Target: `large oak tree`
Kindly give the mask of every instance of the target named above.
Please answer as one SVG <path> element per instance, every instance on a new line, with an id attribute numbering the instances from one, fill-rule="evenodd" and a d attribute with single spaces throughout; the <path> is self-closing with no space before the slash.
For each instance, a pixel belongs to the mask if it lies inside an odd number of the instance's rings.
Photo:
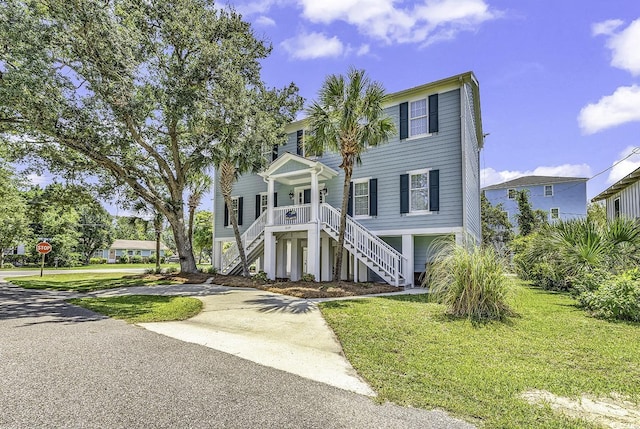
<path id="1" fill-rule="evenodd" d="M 159 0 L 152 2 L 132 0 L 7 0 L 0 3 L 0 135 L 21 157 L 46 161 L 47 169 L 75 177 L 89 174 L 117 186 L 125 185 L 164 216 L 171 225 L 183 272 L 195 272 L 196 266 L 185 220 L 185 200 L 192 176 L 212 165 L 216 143 L 236 144 L 231 138 L 241 136 L 237 144 L 251 144 L 256 141 L 274 141 L 282 135 L 284 124 L 293 116 L 297 99 L 295 86 L 274 90 L 266 88 L 260 78 L 260 61 L 270 53 L 270 45 L 255 37 L 250 26 L 233 10 L 220 8 L 209 0 Z M 258 115 L 263 121 L 256 125 Z"/>

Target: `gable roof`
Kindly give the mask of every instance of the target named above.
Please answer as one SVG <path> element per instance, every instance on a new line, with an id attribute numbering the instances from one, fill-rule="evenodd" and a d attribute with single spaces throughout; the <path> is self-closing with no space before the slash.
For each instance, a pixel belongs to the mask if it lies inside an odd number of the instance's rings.
<path id="1" fill-rule="evenodd" d="M 538 185 L 547 185 L 559 183 L 566 183 L 586 181 L 588 180 L 588 178 L 572 177 L 544 176 L 524 176 L 509 181 L 484 187 L 482 190 L 487 190 L 502 189 L 522 187 Z"/>
<path id="2" fill-rule="evenodd" d="M 140 240 L 130 240 L 116 239 L 113 243 L 109 248 L 111 249 L 134 250 L 155 250 L 156 246 L 156 241 Z M 168 250 L 168 247 L 163 244 L 165 243 L 160 243 L 160 250 Z"/>
<path id="3" fill-rule="evenodd" d="M 340 174 L 333 169 L 318 161 L 313 160 L 296 155 L 289 152 L 286 152 L 270 164 L 265 171 L 257 174 L 264 178 L 272 178 L 287 185 L 292 185 L 310 182 L 311 172 L 313 171 L 318 174 L 318 180 L 328 180 Z M 290 171 L 277 172 L 287 164 L 293 165 L 294 169 Z"/>
<path id="4" fill-rule="evenodd" d="M 605 199 L 617 193 L 636 182 L 640 180 L 640 167 L 635 170 L 606 189 L 592 199 L 593 202 Z"/>

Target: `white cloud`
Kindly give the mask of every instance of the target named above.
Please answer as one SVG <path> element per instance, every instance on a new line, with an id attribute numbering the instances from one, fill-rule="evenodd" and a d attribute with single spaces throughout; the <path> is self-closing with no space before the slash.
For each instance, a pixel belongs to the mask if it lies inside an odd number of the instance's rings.
<path id="1" fill-rule="evenodd" d="M 618 19 L 614 19 L 592 24 L 592 36 L 605 35 L 612 35 L 615 30 L 621 26 L 624 22 Z"/>
<path id="2" fill-rule="evenodd" d="M 341 55 L 345 52 L 345 48 L 341 41 L 335 36 L 330 38 L 321 33 L 314 32 L 312 33 L 303 33 L 295 37 L 282 41 L 281 45 L 294 59 L 311 59 L 331 57 L 336 57 Z"/>
<path id="3" fill-rule="evenodd" d="M 579 125 L 583 133 L 587 134 L 591 134 L 629 122 L 640 121 L 640 86 L 633 85 L 629 87 L 620 87 L 611 95 L 602 97 L 597 103 L 588 105 L 581 109 L 578 118 Z"/>
<path id="4" fill-rule="evenodd" d="M 481 177 L 481 186 L 484 187 L 503 182 L 515 179 L 520 177 L 533 175 L 538 176 L 576 177 L 591 177 L 591 169 L 589 165 L 585 164 L 565 164 L 556 166 L 542 166 L 538 167 L 533 170 L 522 171 L 514 170 L 508 170 L 498 171 L 492 168 L 483 168 L 480 173 Z"/>
<path id="5" fill-rule="evenodd" d="M 267 27 L 275 26 L 276 24 L 275 20 L 266 16 L 262 15 L 257 18 L 254 21 L 256 25 L 258 25 Z"/>
<path id="6" fill-rule="evenodd" d="M 51 178 L 46 176 L 35 174 L 30 174 L 26 176 L 32 186 L 36 186 L 41 185 L 47 185 L 51 182 Z"/>
<path id="7" fill-rule="evenodd" d="M 362 56 L 368 54 L 370 51 L 370 46 L 367 44 L 362 44 L 358 49 L 356 55 L 358 56 Z"/>
<path id="8" fill-rule="evenodd" d="M 609 174 L 607 181 L 609 184 L 616 182 L 640 167 L 640 148 L 630 146 L 621 152 L 619 159 L 615 161 L 613 166 Z M 625 159 L 628 155 L 632 155 L 629 158 Z"/>
<path id="9" fill-rule="evenodd" d="M 284 3 L 280 0 L 258 0 L 254 1 L 250 1 L 242 4 L 238 4 L 234 6 L 238 12 L 244 15 L 264 14 L 269 11 L 272 7 Z"/>
<path id="10" fill-rule="evenodd" d="M 421 3 L 410 7 L 401 7 L 388 0 L 298 0 L 303 8 L 303 16 L 312 22 L 328 24 L 337 21 L 343 21 L 357 27 L 362 34 L 391 43 L 429 43 L 455 37 L 460 31 L 475 30 L 481 23 L 495 18 L 500 14 L 491 10 L 484 0 L 425 0 Z"/>
<path id="11" fill-rule="evenodd" d="M 623 30 L 616 32 L 623 23 L 619 20 L 611 20 L 596 24 L 591 28 L 594 35 L 602 34 L 609 36 L 606 45 L 610 49 L 612 54 L 611 65 L 618 68 L 629 71 L 633 76 L 640 75 L 640 17 L 632 22 Z"/>

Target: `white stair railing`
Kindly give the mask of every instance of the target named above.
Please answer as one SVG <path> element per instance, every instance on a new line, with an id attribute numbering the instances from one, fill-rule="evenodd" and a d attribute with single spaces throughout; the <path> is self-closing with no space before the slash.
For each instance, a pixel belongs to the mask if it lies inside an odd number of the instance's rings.
<path id="1" fill-rule="evenodd" d="M 261 214 L 247 230 L 241 235 L 241 240 L 246 253 L 255 243 L 258 243 L 263 234 L 266 222 L 266 216 L 267 212 L 266 211 Z M 236 243 L 234 240 L 232 243 L 222 255 L 222 264 L 221 273 L 226 274 L 240 262 L 240 254 Z"/>
<path id="2" fill-rule="evenodd" d="M 369 259 L 381 270 L 393 279 L 396 286 L 399 286 L 401 279 L 406 281 L 406 276 L 403 269 L 403 262 L 406 258 L 399 252 L 355 221 L 349 216 L 347 216 L 345 235 L 345 243 L 351 245 L 363 256 Z M 335 234 L 339 235 L 340 219 L 340 211 L 324 202 L 321 206 L 320 218 L 324 225 Z"/>

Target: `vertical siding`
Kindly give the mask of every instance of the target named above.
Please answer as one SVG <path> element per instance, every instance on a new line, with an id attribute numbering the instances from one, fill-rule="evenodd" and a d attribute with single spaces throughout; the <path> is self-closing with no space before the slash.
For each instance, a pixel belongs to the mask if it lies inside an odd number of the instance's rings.
<path id="1" fill-rule="evenodd" d="M 637 181 L 630 185 L 618 193 L 606 199 L 607 217 L 609 219 L 615 219 L 614 206 L 614 200 L 620 197 L 620 216 L 633 219 L 640 218 L 640 181 Z"/>
<path id="2" fill-rule="evenodd" d="M 470 83 L 465 83 L 464 88 L 462 102 L 464 110 L 463 120 L 464 119 L 463 145 L 465 165 L 464 166 L 464 190 L 466 218 L 465 221 L 466 232 L 475 237 L 476 241 L 480 243 L 481 237 L 480 192 L 479 163 L 479 144 L 476 130 L 474 106 L 473 91 Z"/>

